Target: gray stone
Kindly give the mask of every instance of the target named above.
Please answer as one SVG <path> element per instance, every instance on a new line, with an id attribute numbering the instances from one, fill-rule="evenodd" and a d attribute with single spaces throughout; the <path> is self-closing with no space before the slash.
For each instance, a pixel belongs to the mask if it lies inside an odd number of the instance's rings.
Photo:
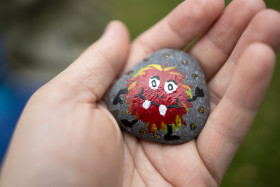
<path id="1" fill-rule="evenodd" d="M 209 96 L 204 75 L 199 65 L 193 57 L 183 51 L 172 49 L 163 49 L 152 54 L 144 59 L 135 66 L 118 80 L 117 80 L 110 93 L 108 103 L 110 111 L 122 129 L 139 138 L 159 143 L 168 144 L 178 144 L 186 142 L 194 138 L 200 133 L 204 126 L 208 116 L 209 110 Z"/>

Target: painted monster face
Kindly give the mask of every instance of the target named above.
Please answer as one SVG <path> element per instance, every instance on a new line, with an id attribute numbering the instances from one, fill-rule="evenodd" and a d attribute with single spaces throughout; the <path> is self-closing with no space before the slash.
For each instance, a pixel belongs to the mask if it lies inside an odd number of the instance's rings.
<path id="1" fill-rule="evenodd" d="M 160 129 L 166 132 L 167 126 L 165 125 L 172 125 L 174 129 L 176 127 L 180 128 L 182 124 L 186 125 L 182 119 L 182 115 L 188 113 L 188 108 L 192 107 L 191 103 L 187 101 L 190 98 L 192 98 L 191 91 L 190 87 L 183 82 L 183 80 L 186 75 L 176 71 L 175 67 L 164 67 L 158 64 L 150 64 L 137 72 L 132 78 L 128 80 L 129 83 L 127 84 L 128 92 L 126 95 L 126 101 L 128 105 L 129 103 L 128 112 L 133 115 L 138 119 L 142 121 L 147 125 L 149 132 L 153 133 Z"/>

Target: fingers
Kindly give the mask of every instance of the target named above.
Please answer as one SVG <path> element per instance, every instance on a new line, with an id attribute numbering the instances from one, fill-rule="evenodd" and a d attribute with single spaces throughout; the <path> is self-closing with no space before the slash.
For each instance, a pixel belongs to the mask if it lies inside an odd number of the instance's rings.
<path id="1" fill-rule="evenodd" d="M 76 94 L 82 94 L 82 97 L 86 96 L 90 101 L 90 102 L 94 102 L 100 99 L 108 88 L 112 83 L 115 78 L 119 73 L 126 60 L 129 48 L 129 36 L 128 32 L 126 28 L 121 22 L 117 21 L 112 21 L 107 27 L 102 37 L 95 43 L 86 50 L 75 62 L 69 66 L 66 70 L 56 77 L 54 81 L 57 88 L 64 92 L 64 97 L 66 96 L 65 91 L 69 90 L 70 96 L 75 95 L 75 99 L 80 97 Z M 59 92 L 55 93 L 58 94 Z"/>
<path id="2" fill-rule="evenodd" d="M 200 63 L 207 79 L 209 79 L 220 69 L 223 64 L 228 58 L 239 38 L 245 29 L 248 24 L 257 12 L 265 8 L 265 3 L 261 0 L 235 0 L 228 5 L 223 13 L 219 19 L 205 35 L 190 49 L 189 53 L 197 59 Z"/>
<path id="3" fill-rule="evenodd" d="M 270 82 L 274 69 L 275 55 L 273 50 L 267 45 L 259 43 L 249 46 L 244 52 L 238 63 L 228 88 L 219 104 L 209 117 L 209 118 L 203 130 L 197 140 L 197 147 L 204 162 L 214 177 L 220 182 L 228 166 L 248 131 Z"/>
<path id="4" fill-rule="evenodd" d="M 128 59 L 128 62 L 123 72 L 130 70 L 129 69 L 149 54 L 157 50 L 164 48 L 183 48 L 192 40 L 197 36 L 208 29 L 221 13 L 223 9 L 224 5 L 224 0 L 189 0 L 183 2 L 168 15 L 162 20 L 150 29 L 141 35 L 134 41 L 132 45 L 131 54 Z"/>
<path id="5" fill-rule="evenodd" d="M 272 47 L 276 51 L 280 44 L 280 15 L 278 12 L 271 10 L 264 10 L 257 14 L 244 32 L 226 63 L 220 70 L 212 79 L 208 84 L 208 86 L 211 98 L 211 108 L 213 109 L 217 104 L 220 100 L 224 94 L 227 88 L 236 65 L 240 56 L 243 52 L 246 47 L 255 42 L 260 42 Z"/>

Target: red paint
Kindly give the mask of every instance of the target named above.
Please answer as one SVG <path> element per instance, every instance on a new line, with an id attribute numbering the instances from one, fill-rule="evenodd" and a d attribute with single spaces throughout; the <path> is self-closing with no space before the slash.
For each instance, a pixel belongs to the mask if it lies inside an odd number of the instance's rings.
<path id="1" fill-rule="evenodd" d="M 162 122 L 167 125 L 172 124 L 176 124 L 175 119 L 177 115 L 182 119 L 182 115 L 187 113 L 187 109 L 185 107 L 189 108 L 193 105 L 187 101 L 189 97 L 186 92 L 187 90 L 190 91 L 190 87 L 189 89 L 183 86 L 184 85 L 183 78 L 187 75 L 180 72 L 177 72 L 175 68 L 163 66 L 158 66 L 162 68 L 151 67 L 151 65 L 138 71 L 142 73 L 128 80 L 127 88 L 131 87 L 126 95 L 126 101 L 129 106 L 128 112 L 133 115 L 138 119 L 142 121 L 148 125 L 148 130 L 153 133 L 152 124 L 156 124 L 157 129 L 161 129 Z M 178 105 L 182 108 L 167 108 L 166 114 L 164 116 L 160 115 L 159 110 L 159 106 L 155 106 L 151 104 L 148 109 L 143 108 L 144 99 L 135 96 L 140 93 L 142 89 L 144 89 L 143 96 L 148 100 L 165 106 L 172 105 L 176 105 L 176 97 L 179 100 Z M 169 80 L 174 80 L 177 84 L 177 89 L 172 93 L 167 93 L 164 89 L 165 82 Z M 154 76 L 159 76 L 160 82 L 158 89 L 154 90 L 150 88 L 149 83 L 150 78 Z M 182 120 L 182 124 L 186 125 L 186 123 Z M 156 96 L 164 96 L 162 98 Z M 135 85 L 132 87 L 133 83 Z"/>

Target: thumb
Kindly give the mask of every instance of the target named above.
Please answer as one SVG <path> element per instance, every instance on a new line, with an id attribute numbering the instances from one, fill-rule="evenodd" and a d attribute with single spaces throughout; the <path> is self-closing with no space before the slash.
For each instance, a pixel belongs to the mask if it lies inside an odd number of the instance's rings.
<path id="1" fill-rule="evenodd" d="M 52 81 L 56 88 L 63 89 L 63 94 L 67 91 L 73 94 L 70 95 L 75 94 L 78 99 L 77 94 L 83 94 L 83 96 L 85 92 L 91 93 L 90 102 L 95 102 L 102 98 L 107 89 L 108 89 L 116 77 L 120 72 L 125 63 L 128 54 L 129 46 L 129 35 L 128 31 L 126 27 L 122 22 L 118 21 L 113 21 L 109 23 L 100 39 L 89 47 L 85 52 L 66 69 L 60 74 Z"/>

